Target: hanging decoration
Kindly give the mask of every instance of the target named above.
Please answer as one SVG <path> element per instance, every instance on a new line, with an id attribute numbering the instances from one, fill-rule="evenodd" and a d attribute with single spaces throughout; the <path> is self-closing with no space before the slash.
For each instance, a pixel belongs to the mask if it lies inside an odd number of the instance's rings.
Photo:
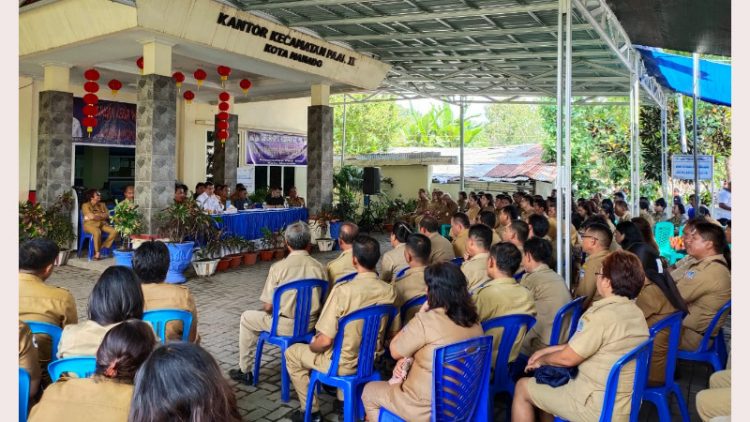
<path id="1" fill-rule="evenodd" d="M 140 70 L 141 75 L 143 75 L 144 71 L 144 61 L 143 57 L 139 57 L 136 62 L 137 66 Z"/>
<path id="2" fill-rule="evenodd" d="M 229 116 L 228 111 L 230 107 L 229 103 L 230 97 L 229 93 L 225 92 L 221 92 L 219 95 L 219 102 L 218 107 L 220 111 L 217 115 L 217 120 L 218 120 L 216 125 L 218 130 L 215 136 L 221 141 L 222 145 L 225 143 L 229 136 L 229 131 L 228 120 Z"/>
<path id="3" fill-rule="evenodd" d="M 246 79 L 242 79 L 239 83 L 240 86 L 244 94 L 247 95 L 249 90 L 252 86 L 252 82 L 250 80 Z"/>
<path id="4" fill-rule="evenodd" d="M 192 91 L 188 90 L 186 90 L 183 94 L 183 98 L 186 100 L 187 104 L 190 104 L 195 97 L 195 95 Z"/>
<path id="5" fill-rule="evenodd" d="M 108 82 L 108 87 L 109 87 L 111 91 L 113 96 L 116 96 L 118 92 L 122 87 L 122 82 L 116 79 L 113 79 Z"/>
<path id="6" fill-rule="evenodd" d="M 182 91 L 181 90 L 182 83 L 183 83 L 185 79 L 185 75 L 181 72 L 177 71 L 172 76 L 175 81 L 178 92 Z"/>
<path id="7" fill-rule="evenodd" d="M 194 73 L 194 77 L 197 82 L 198 88 L 199 90 L 203 83 L 207 76 L 207 73 L 203 70 L 199 68 Z"/>
<path id="8" fill-rule="evenodd" d="M 99 72 L 96 69 L 92 68 L 85 71 L 84 74 L 85 79 L 91 81 L 96 81 L 98 80 L 100 76 Z"/>
<path id="9" fill-rule="evenodd" d="M 83 109 L 84 113 L 86 116 L 83 120 L 83 124 L 86 128 L 89 138 L 94 128 L 97 124 L 96 116 L 98 112 L 98 108 L 96 104 L 98 103 L 98 98 L 96 94 L 99 89 L 99 85 L 95 81 L 99 79 L 100 75 L 99 72 L 92 68 L 85 71 L 83 76 L 88 80 L 84 85 L 84 90 L 88 93 L 83 97 L 86 104 Z"/>
<path id="10" fill-rule="evenodd" d="M 218 66 L 217 68 L 217 72 L 220 76 L 222 88 L 224 88 L 225 81 L 227 80 L 231 72 L 231 68 L 230 68 L 226 66 Z"/>

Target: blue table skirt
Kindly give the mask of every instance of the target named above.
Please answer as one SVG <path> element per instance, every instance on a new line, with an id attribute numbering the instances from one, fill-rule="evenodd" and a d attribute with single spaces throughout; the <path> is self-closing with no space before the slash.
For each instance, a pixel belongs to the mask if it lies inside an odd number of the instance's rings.
<path id="1" fill-rule="evenodd" d="M 277 231 L 285 226 L 300 220 L 306 223 L 308 222 L 308 210 L 305 208 L 291 208 L 287 209 L 268 209 L 249 211 L 242 211 L 235 214 L 229 214 L 221 215 L 222 221 L 218 223 L 219 227 L 224 229 L 229 233 L 241 236 L 248 240 L 259 239 L 263 237 L 262 228 L 267 228 L 273 231 Z"/>

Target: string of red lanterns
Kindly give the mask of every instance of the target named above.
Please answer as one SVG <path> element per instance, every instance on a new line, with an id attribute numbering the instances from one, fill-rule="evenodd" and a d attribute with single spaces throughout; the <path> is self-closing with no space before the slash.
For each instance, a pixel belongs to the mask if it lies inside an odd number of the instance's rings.
<path id="1" fill-rule="evenodd" d="M 228 102 L 230 99 L 230 94 L 225 91 L 219 94 L 219 101 L 218 108 L 220 112 L 217 115 L 218 122 L 217 123 L 217 127 L 218 131 L 216 137 L 220 140 L 223 145 L 229 136 L 229 131 L 228 120 L 229 116 L 228 111 L 230 107 Z"/>
<path id="2" fill-rule="evenodd" d="M 96 116 L 98 112 L 98 98 L 95 93 L 99 91 L 99 86 L 97 82 L 100 76 L 99 72 L 95 69 L 91 68 L 84 72 L 84 76 L 87 81 L 84 85 L 84 89 L 87 93 L 83 98 L 86 105 L 83 109 L 84 115 L 86 115 L 82 123 L 86 127 L 88 135 L 90 137 L 94 127 L 98 126 Z"/>

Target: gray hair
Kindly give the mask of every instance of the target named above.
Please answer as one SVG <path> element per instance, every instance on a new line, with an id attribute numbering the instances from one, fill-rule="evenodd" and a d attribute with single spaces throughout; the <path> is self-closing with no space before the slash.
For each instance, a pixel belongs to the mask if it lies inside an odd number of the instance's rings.
<path id="1" fill-rule="evenodd" d="M 284 237 L 288 245 L 294 250 L 304 250 L 311 240 L 311 235 L 307 224 L 302 221 L 297 221 L 287 227 L 284 233 Z"/>

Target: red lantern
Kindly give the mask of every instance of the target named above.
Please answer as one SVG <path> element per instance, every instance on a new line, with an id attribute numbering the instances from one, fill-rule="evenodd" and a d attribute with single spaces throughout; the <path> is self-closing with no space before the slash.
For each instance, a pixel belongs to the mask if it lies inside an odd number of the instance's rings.
<path id="1" fill-rule="evenodd" d="M 224 87 L 224 83 L 228 78 L 231 72 L 231 68 L 230 68 L 226 66 L 218 66 L 217 68 L 217 72 L 220 76 L 222 87 Z"/>
<path id="2" fill-rule="evenodd" d="M 217 137 L 223 142 L 229 137 L 229 133 L 225 130 L 221 130 L 217 133 Z"/>
<path id="3" fill-rule="evenodd" d="M 84 95 L 83 99 L 86 104 L 92 105 L 96 105 L 98 102 L 98 97 L 94 94 L 90 93 L 85 95 Z"/>
<path id="4" fill-rule="evenodd" d="M 91 68 L 93 69 L 89 69 L 84 72 L 84 76 L 86 80 L 94 81 L 98 80 L 100 76 L 99 72 L 95 69 Z"/>
<path id="5" fill-rule="evenodd" d="M 230 94 L 226 92 L 221 92 L 219 95 L 219 99 L 224 102 L 225 102 L 229 101 L 230 97 Z"/>
<path id="6" fill-rule="evenodd" d="M 185 79 L 185 77 L 183 73 L 178 71 L 179 72 L 175 72 L 172 76 L 175 81 L 178 91 L 181 87 L 181 86 Z"/>
<path id="7" fill-rule="evenodd" d="M 118 91 L 122 88 L 122 84 L 119 80 L 115 79 L 113 79 L 108 82 L 108 86 L 112 92 L 113 95 L 116 95 Z"/>
<path id="8" fill-rule="evenodd" d="M 144 58 L 143 57 L 139 57 L 136 62 L 137 66 L 140 70 L 141 71 L 141 75 L 143 75 L 144 62 Z"/>
<path id="9" fill-rule="evenodd" d="M 99 88 L 99 85 L 95 82 L 91 81 L 84 83 L 84 90 L 89 93 L 94 93 L 98 92 Z"/>
<path id="10" fill-rule="evenodd" d="M 249 90 L 252 86 L 252 82 L 250 80 L 246 79 L 243 79 L 238 83 L 246 96 Z"/>
<path id="11" fill-rule="evenodd" d="M 200 88 L 207 76 L 206 72 L 205 71 L 201 69 L 197 69 L 194 73 L 194 78 L 196 79 L 198 87 Z"/>
<path id="12" fill-rule="evenodd" d="M 83 107 L 83 111 L 84 115 L 89 116 L 96 116 L 98 112 L 98 107 L 90 104 Z"/>
<path id="13" fill-rule="evenodd" d="M 228 122 L 225 120 L 219 120 L 217 123 L 217 128 L 221 130 L 228 130 Z"/>
<path id="14" fill-rule="evenodd" d="M 89 117 L 84 118 L 82 124 L 87 128 L 87 132 L 90 138 L 93 128 L 97 126 L 97 120 L 93 117 L 89 116 Z"/>
<path id="15" fill-rule="evenodd" d="M 228 111 L 230 107 L 228 103 L 226 102 L 220 102 L 218 106 L 219 110 L 222 111 Z"/>
<path id="16" fill-rule="evenodd" d="M 220 120 L 228 120 L 229 116 L 230 115 L 226 112 L 222 111 L 217 114 L 217 118 Z"/>
<path id="17" fill-rule="evenodd" d="M 183 98 L 185 99 L 188 104 L 190 104 L 195 97 L 195 95 L 192 91 L 188 90 L 186 90 L 183 94 Z"/>

